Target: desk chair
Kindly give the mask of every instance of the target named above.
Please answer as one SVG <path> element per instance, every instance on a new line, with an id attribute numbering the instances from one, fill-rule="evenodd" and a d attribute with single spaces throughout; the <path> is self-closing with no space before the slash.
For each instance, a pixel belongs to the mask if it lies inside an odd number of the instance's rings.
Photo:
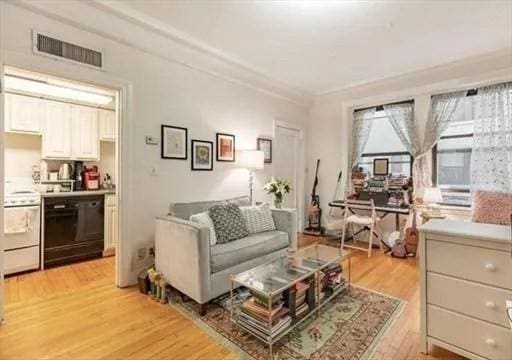
<path id="1" fill-rule="evenodd" d="M 373 238 L 376 237 L 382 251 L 384 251 L 380 237 L 382 233 L 380 229 L 379 222 L 380 218 L 377 216 L 373 199 L 367 200 L 349 200 L 345 199 L 345 206 L 343 226 L 341 245 L 341 250 L 345 247 L 355 249 L 366 251 L 368 252 L 368 257 L 371 257 L 373 242 Z M 345 245 L 345 235 L 347 226 L 351 227 L 351 231 L 354 242 L 356 241 L 353 225 L 361 226 L 363 230 L 369 230 L 369 238 L 368 251 L 363 248 L 351 245 Z M 354 210 L 370 210 L 370 215 L 368 216 L 356 214 Z M 374 232 L 374 229 L 378 230 L 378 234 Z"/>

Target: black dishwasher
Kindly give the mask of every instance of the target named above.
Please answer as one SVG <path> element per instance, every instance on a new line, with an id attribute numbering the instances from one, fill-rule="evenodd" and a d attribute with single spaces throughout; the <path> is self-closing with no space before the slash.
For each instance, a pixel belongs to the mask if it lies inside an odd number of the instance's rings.
<path id="1" fill-rule="evenodd" d="M 44 262 L 45 266 L 59 265 L 93 258 L 101 257 L 104 247 L 104 196 L 89 195 L 87 196 L 51 197 L 44 199 Z"/>

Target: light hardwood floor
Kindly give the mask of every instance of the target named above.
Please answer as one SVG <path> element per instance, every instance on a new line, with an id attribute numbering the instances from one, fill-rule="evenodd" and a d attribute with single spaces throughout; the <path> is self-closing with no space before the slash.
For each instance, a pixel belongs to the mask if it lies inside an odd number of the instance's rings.
<path id="1" fill-rule="evenodd" d="M 19 359 L 144 359 L 148 358 L 169 359 L 235 359 L 234 355 L 225 348 L 212 340 L 189 320 L 166 305 L 159 304 L 140 294 L 136 287 L 120 289 L 113 285 L 114 267 L 114 258 L 111 257 L 9 278 L 5 281 L 6 303 L 6 323 L 0 327 L 0 360 Z M 432 348 L 431 356 L 418 355 L 419 303 L 419 290 L 416 259 L 394 259 L 377 252 L 369 260 L 364 253 L 355 251 L 352 260 L 352 281 L 358 285 L 407 300 L 408 304 L 400 318 L 386 335 L 375 355 L 375 359 L 444 359 L 459 358 L 438 348 Z M 303 245 L 315 242 L 318 238 L 302 236 L 299 241 Z"/>

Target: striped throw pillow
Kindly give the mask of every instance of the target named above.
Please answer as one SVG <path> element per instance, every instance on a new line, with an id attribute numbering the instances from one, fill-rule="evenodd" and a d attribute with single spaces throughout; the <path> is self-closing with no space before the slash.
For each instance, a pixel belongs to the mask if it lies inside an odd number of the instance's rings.
<path id="1" fill-rule="evenodd" d="M 256 233 L 275 230 L 276 229 L 275 225 L 270 208 L 268 204 L 263 204 L 258 206 L 250 206 L 240 207 L 247 223 L 249 233 Z"/>
<path id="2" fill-rule="evenodd" d="M 208 213 L 209 212 L 203 212 L 201 213 L 195 214 L 191 216 L 189 220 L 194 223 L 198 224 L 201 227 L 207 227 L 209 230 L 209 234 L 210 244 L 211 246 L 216 245 L 217 241 L 216 233 L 215 230 L 213 222 Z"/>

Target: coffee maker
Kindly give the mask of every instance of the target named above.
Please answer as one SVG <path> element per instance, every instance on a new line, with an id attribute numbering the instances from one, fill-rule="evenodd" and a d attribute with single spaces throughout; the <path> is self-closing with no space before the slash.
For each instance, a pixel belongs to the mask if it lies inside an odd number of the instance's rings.
<path id="1" fill-rule="evenodd" d="M 83 170 L 83 161 L 75 161 L 74 164 L 73 181 L 74 179 L 73 187 L 73 191 L 80 191 L 85 190 L 85 188 L 82 174 Z"/>

